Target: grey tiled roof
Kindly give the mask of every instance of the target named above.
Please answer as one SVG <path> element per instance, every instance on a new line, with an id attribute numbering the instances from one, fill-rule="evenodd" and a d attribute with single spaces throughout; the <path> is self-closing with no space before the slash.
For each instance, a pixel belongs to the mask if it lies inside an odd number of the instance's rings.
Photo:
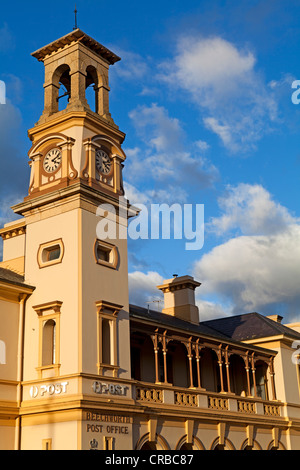
<path id="1" fill-rule="evenodd" d="M 229 341 L 236 344 L 240 344 L 245 340 L 281 335 L 285 335 L 295 339 L 300 339 L 300 333 L 260 314 L 256 313 L 252 313 L 223 318 L 214 320 L 201 322 L 197 325 L 160 312 L 146 309 L 146 308 L 130 305 L 130 318 L 133 320 L 147 320 L 159 326 L 166 328 L 174 328 L 179 329 L 191 334 L 195 334 L 208 337 L 222 341 Z M 256 346 L 257 350 L 262 348 Z"/>
<path id="2" fill-rule="evenodd" d="M 0 281 L 2 281 L 13 284 L 19 286 L 28 287 L 32 287 L 27 285 L 24 282 L 24 277 L 8 269 L 2 268 L 0 266 Z"/>
<path id="3" fill-rule="evenodd" d="M 215 330 L 208 325 L 201 323 L 197 325 L 174 317 L 157 311 L 151 310 L 141 307 L 130 305 L 130 315 L 132 319 L 141 319 L 148 320 L 155 323 L 162 325 L 164 327 L 174 328 L 184 330 L 192 334 L 192 333 L 204 335 L 208 337 L 212 337 L 216 338 L 220 340 L 227 340 L 231 339 L 223 333 Z"/>
<path id="4" fill-rule="evenodd" d="M 280 335 L 285 335 L 296 339 L 300 339 L 300 333 L 282 324 L 255 312 L 246 314 L 239 315 L 218 319 L 202 322 L 206 326 L 226 335 L 231 338 L 238 341 L 248 340 Z"/>

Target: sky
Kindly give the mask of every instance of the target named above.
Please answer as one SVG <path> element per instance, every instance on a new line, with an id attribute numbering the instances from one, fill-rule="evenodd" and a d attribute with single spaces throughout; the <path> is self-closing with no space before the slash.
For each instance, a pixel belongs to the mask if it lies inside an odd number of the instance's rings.
<path id="1" fill-rule="evenodd" d="M 120 56 L 122 60 L 110 68 L 110 111 L 115 122 L 126 135 L 123 147 L 127 157 L 124 173 L 126 195 L 132 204 L 141 204 L 150 216 L 154 204 L 175 204 L 181 208 L 191 207 L 193 216 L 186 219 L 197 229 L 196 207 L 204 207 L 204 243 L 196 249 L 187 249 L 187 237 L 182 239 L 162 239 L 128 238 L 130 303 L 162 309 L 162 298 L 157 286 L 175 274 L 192 276 L 202 284 L 195 293 L 201 320 L 256 311 L 265 315 L 278 314 L 284 316 L 284 323 L 300 321 L 300 219 L 299 196 L 300 172 L 300 105 L 292 102 L 293 82 L 300 79 L 300 5 L 298 1 L 268 0 L 210 0 L 113 1 L 77 0 L 78 27 Z M 6 83 L 7 100 L 5 105 L 0 105 L 0 226 L 15 217 L 9 207 L 23 199 L 28 190 L 29 173 L 27 152 L 31 147 L 26 131 L 34 126 L 43 111 L 44 66 L 30 55 L 34 51 L 71 31 L 74 25 L 74 1 L 64 0 L 57 9 L 54 4 L 33 1 L 17 2 L 2 2 L 0 17 L 0 79 Z"/>

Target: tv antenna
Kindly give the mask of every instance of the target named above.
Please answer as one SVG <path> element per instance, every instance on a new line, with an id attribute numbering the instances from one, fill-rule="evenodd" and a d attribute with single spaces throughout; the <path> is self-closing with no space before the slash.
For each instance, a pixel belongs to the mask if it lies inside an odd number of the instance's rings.
<path id="1" fill-rule="evenodd" d="M 159 305 L 162 301 L 163 303 L 163 300 L 155 300 L 147 302 L 148 308 L 148 312 L 149 314 L 150 307 L 150 303 L 157 303 L 157 311 L 159 311 Z"/>

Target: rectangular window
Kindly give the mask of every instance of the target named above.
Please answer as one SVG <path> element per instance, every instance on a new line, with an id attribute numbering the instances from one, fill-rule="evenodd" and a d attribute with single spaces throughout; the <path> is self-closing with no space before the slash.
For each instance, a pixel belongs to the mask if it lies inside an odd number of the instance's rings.
<path id="1" fill-rule="evenodd" d="M 45 250 L 45 254 L 46 254 L 47 261 L 52 261 L 56 260 L 60 258 L 61 249 L 60 246 L 57 245 L 53 247 Z"/>
<path id="2" fill-rule="evenodd" d="M 105 435 L 104 440 L 104 450 L 108 451 L 110 450 L 114 450 L 114 438 L 112 437 L 106 437 Z"/>
<path id="3" fill-rule="evenodd" d="M 43 439 L 42 442 L 42 450 L 52 450 L 52 439 Z"/>
<path id="4" fill-rule="evenodd" d="M 96 263 L 110 268 L 117 269 L 119 262 L 119 257 L 117 247 L 101 240 L 96 239 L 95 244 L 94 251 L 95 255 Z"/>
<path id="5" fill-rule="evenodd" d="M 113 370 L 113 377 L 117 377 L 119 367 L 118 364 L 117 331 L 117 318 L 119 311 L 123 308 L 121 305 L 113 304 L 109 302 L 101 301 L 96 302 L 97 312 L 97 349 L 98 359 L 97 363 L 99 375 L 103 375 L 105 370 Z"/>

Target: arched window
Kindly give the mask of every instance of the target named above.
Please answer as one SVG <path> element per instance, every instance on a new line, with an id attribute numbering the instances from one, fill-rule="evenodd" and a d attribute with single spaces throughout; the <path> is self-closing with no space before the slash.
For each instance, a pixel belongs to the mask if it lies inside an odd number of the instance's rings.
<path id="1" fill-rule="evenodd" d="M 52 319 L 45 321 L 43 328 L 43 341 L 42 362 L 42 366 L 50 365 L 55 364 L 55 360 L 56 338 L 56 322 Z"/>
<path id="2" fill-rule="evenodd" d="M 157 449 L 156 444 L 153 442 L 148 441 L 146 442 L 142 445 L 142 446 L 140 450 L 145 451 L 145 450 L 149 451 L 153 451 Z"/>
<path id="3" fill-rule="evenodd" d="M 0 340 L 0 365 L 5 365 L 6 363 L 6 346 L 4 341 Z"/>

